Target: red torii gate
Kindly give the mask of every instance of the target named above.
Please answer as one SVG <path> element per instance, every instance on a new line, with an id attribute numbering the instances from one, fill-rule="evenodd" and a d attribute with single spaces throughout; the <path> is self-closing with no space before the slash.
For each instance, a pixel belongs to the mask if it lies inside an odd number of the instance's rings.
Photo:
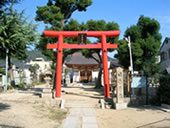
<path id="1" fill-rule="evenodd" d="M 117 44 L 111 44 L 106 42 L 107 37 L 115 36 L 119 36 L 120 32 L 121 31 L 44 31 L 44 35 L 50 37 L 58 37 L 58 43 L 51 44 L 47 44 L 47 49 L 57 49 L 57 55 L 56 74 L 56 98 L 60 98 L 61 96 L 61 83 L 62 65 L 63 48 L 78 49 L 102 49 L 103 68 L 104 70 L 104 94 L 106 98 L 109 98 L 110 96 L 109 83 L 108 62 L 107 49 L 115 49 L 117 48 Z M 68 44 L 63 42 L 64 37 L 78 37 L 79 34 L 83 34 L 87 36 L 88 37 L 100 37 L 101 39 L 101 43 L 93 44 Z"/>

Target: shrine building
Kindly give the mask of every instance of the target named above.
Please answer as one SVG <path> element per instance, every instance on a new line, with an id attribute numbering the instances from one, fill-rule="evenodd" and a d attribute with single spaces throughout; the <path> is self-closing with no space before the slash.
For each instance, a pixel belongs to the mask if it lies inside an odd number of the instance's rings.
<path id="1" fill-rule="evenodd" d="M 66 65 L 66 67 L 71 69 L 73 71 L 71 71 L 73 79 L 73 82 L 87 83 L 91 82 L 95 82 L 96 78 L 97 80 L 99 70 L 99 66 L 98 62 L 94 59 L 90 58 L 85 58 L 87 57 L 83 56 L 81 52 L 76 52 L 78 53 L 75 53 L 69 56 L 66 60 L 64 64 Z M 109 57 L 108 58 L 108 68 L 110 68 L 110 63 L 118 63 L 116 62 L 115 61 L 115 60 Z M 99 58 L 97 54 L 93 54 L 93 57 L 97 59 L 98 61 L 99 59 Z"/>

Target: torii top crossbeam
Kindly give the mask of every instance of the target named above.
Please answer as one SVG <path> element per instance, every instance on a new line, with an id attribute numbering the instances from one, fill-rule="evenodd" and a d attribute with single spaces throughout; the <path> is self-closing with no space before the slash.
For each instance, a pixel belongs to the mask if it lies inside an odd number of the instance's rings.
<path id="1" fill-rule="evenodd" d="M 63 35 L 63 37 L 77 37 L 79 33 L 80 34 L 81 33 L 86 34 L 87 37 L 101 37 L 103 35 L 107 36 L 105 37 L 110 37 L 119 36 L 120 32 L 121 31 L 44 31 L 44 35 L 46 36 L 53 37 L 60 37 L 58 36 Z"/>
<path id="2" fill-rule="evenodd" d="M 110 96 L 109 84 L 108 65 L 107 49 L 113 49 L 117 48 L 117 44 L 111 44 L 106 42 L 107 37 L 112 37 L 119 36 L 120 32 L 121 31 L 44 31 L 44 35 L 50 37 L 58 37 L 58 42 L 53 44 L 47 44 L 47 49 L 57 49 L 57 53 L 56 76 L 56 98 L 60 98 L 61 96 L 61 82 L 62 64 L 63 48 L 82 49 L 102 49 L 103 66 L 104 74 L 104 93 L 106 98 L 109 98 Z M 100 37 L 101 39 L 101 43 L 93 44 L 68 44 L 63 42 L 65 36 L 66 37 L 78 37 L 79 34 L 84 34 L 88 37 Z"/>

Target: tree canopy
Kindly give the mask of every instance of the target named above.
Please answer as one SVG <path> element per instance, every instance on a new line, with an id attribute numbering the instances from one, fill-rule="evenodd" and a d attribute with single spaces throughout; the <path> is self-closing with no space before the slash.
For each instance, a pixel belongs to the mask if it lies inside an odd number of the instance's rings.
<path id="1" fill-rule="evenodd" d="M 91 5 L 92 4 L 92 0 L 48 0 L 46 6 L 41 6 L 43 7 L 38 6 L 37 9 L 36 14 L 37 14 L 35 19 L 38 21 L 42 21 L 47 25 L 46 28 L 48 30 L 71 30 L 71 26 L 69 26 L 70 28 L 65 27 L 65 25 L 71 17 L 74 12 L 77 11 L 86 11 L 87 7 Z M 44 35 L 41 35 L 41 38 L 38 46 L 37 46 L 42 52 L 45 55 L 54 62 L 56 58 L 56 52 L 52 50 L 48 50 L 46 49 L 46 45 L 49 43 L 53 43 L 57 41 L 57 39 L 55 38 L 44 37 Z M 67 50 L 67 52 L 64 51 L 66 57 L 67 54 L 73 53 L 74 50 Z M 69 39 L 71 40 L 67 42 L 69 42 L 73 39 Z M 72 22 L 71 20 L 70 23 Z"/>
<path id="2" fill-rule="evenodd" d="M 130 36 L 131 38 L 132 56 L 133 60 L 134 70 L 139 71 L 143 71 L 149 75 L 154 74 L 155 70 L 157 70 L 156 57 L 158 55 L 162 37 L 160 33 L 159 34 L 160 26 L 159 22 L 154 19 L 149 18 L 142 15 L 139 19 L 136 25 L 133 25 L 126 29 L 124 37 Z M 118 53 L 116 56 L 118 59 L 121 65 L 122 65 L 127 68 L 128 68 L 130 62 L 129 59 L 129 50 L 127 42 L 123 40 L 120 40 L 119 43 Z"/>
<path id="3" fill-rule="evenodd" d="M 27 22 L 27 18 L 24 17 L 24 12 L 19 13 L 15 10 L 13 8 L 13 2 L 12 5 L 8 8 L 4 9 L 0 17 L 0 54 L 1 58 L 5 57 L 7 55 L 9 59 L 8 60 L 9 69 L 10 73 L 11 81 L 11 85 L 15 87 L 14 75 L 12 70 L 11 58 L 24 59 L 26 58 L 26 48 L 27 48 L 29 44 L 35 43 L 36 39 L 36 25 Z M 7 51 L 9 52 L 6 52 Z"/>
<path id="4" fill-rule="evenodd" d="M 21 0 L 0 0 L 0 16 L 3 12 L 3 9 L 12 3 L 15 4 L 13 3 L 17 3 Z"/>
<path id="5" fill-rule="evenodd" d="M 1 52 L 0 53 L 2 57 L 8 48 L 9 52 L 9 54 L 8 52 L 9 57 L 14 57 L 20 59 L 25 58 L 26 56 L 26 49 L 29 44 L 33 43 L 36 39 L 36 25 L 27 22 L 25 17 L 23 16 L 24 12 L 19 13 L 11 7 L 7 9 L 6 10 L 5 12 L 4 10 L 0 18 L 0 48 Z"/>
<path id="6" fill-rule="evenodd" d="M 58 30 L 63 30 L 64 25 L 76 10 L 79 11 L 86 11 L 87 7 L 91 5 L 92 4 L 92 0 L 48 0 L 48 2 L 46 6 L 39 7 L 38 5 L 37 9 L 36 14 L 37 12 L 36 20 L 38 21 L 42 21 L 46 24 L 50 24 L 53 29 Z"/>

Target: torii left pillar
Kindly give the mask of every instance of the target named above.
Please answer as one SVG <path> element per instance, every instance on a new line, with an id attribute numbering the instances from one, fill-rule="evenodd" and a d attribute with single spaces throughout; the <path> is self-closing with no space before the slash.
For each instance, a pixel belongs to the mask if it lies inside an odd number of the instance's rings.
<path id="1" fill-rule="evenodd" d="M 61 96 L 61 86 L 62 62 L 63 50 L 64 48 L 75 49 L 102 49 L 102 53 L 104 76 L 104 94 L 106 98 L 109 98 L 110 96 L 109 81 L 108 62 L 107 49 L 113 49 L 117 48 L 117 44 L 111 44 L 106 42 L 107 37 L 119 36 L 120 32 L 121 31 L 44 31 L 44 35 L 46 36 L 53 37 L 58 37 L 58 43 L 50 44 L 47 45 L 47 49 L 57 49 L 57 55 L 56 74 L 56 98 L 60 98 Z M 65 37 L 78 37 L 79 34 L 84 34 L 88 37 L 100 37 L 101 39 L 101 43 L 93 44 L 71 44 L 63 43 L 64 36 Z"/>

